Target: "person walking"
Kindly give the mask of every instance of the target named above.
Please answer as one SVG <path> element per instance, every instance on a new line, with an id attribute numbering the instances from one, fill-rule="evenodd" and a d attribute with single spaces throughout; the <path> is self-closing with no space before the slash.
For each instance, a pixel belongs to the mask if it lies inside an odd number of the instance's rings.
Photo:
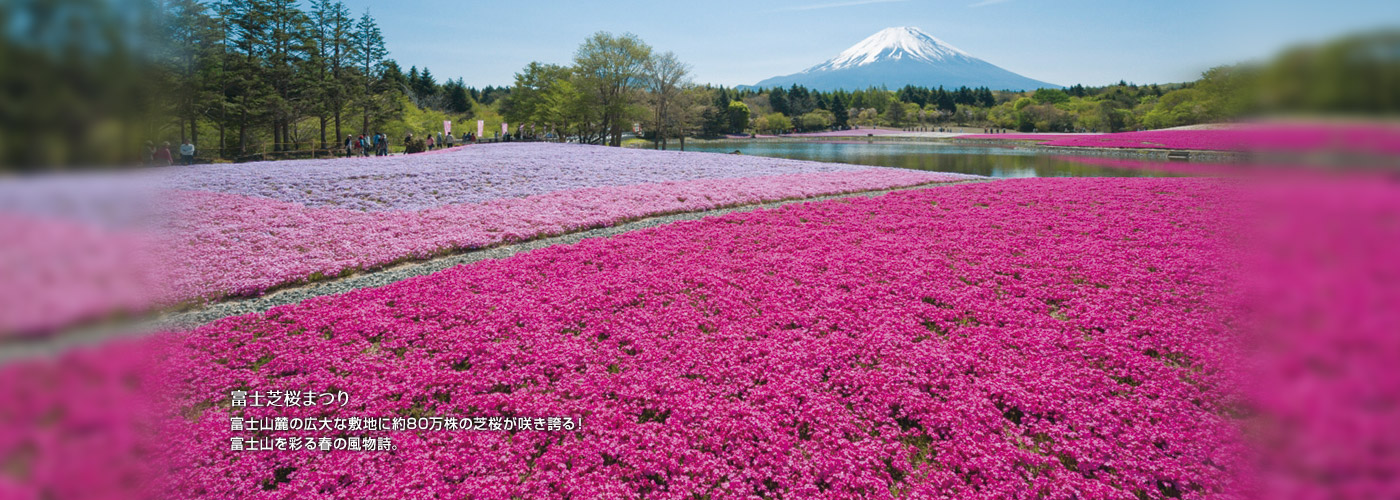
<path id="1" fill-rule="evenodd" d="M 426 138 L 426 149 L 431 152 L 434 148 L 435 144 L 434 140 L 434 136 L 430 133 Z"/>
<path id="2" fill-rule="evenodd" d="M 169 166 L 173 164 L 172 155 L 169 142 L 165 141 L 160 149 L 155 152 L 155 161 L 158 166 Z"/>
<path id="3" fill-rule="evenodd" d="M 195 147 L 190 141 L 185 140 L 179 149 L 182 162 L 183 165 L 191 165 L 194 163 Z"/>
<path id="4" fill-rule="evenodd" d="M 449 133 L 445 135 L 445 142 L 446 140 L 445 148 L 449 148 L 453 147 L 455 142 L 455 137 Z"/>
<path id="5" fill-rule="evenodd" d="M 154 165 L 157 149 L 152 141 L 148 140 L 145 144 L 142 154 L 142 161 L 144 165 L 149 166 Z"/>
<path id="6" fill-rule="evenodd" d="M 353 153 L 353 138 L 351 135 L 347 135 L 343 145 L 344 149 L 345 157 L 350 157 Z"/>

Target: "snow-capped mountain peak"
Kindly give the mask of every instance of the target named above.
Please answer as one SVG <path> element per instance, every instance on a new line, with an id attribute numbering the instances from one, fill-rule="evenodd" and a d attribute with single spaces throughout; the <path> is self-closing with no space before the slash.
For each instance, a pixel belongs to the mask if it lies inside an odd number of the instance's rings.
<path id="1" fill-rule="evenodd" d="M 906 60 L 933 63 L 961 59 L 973 59 L 967 53 L 930 35 L 915 27 L 895 27 L 882 30 L 844 51 L 834 58 L 807 70 L 806 72 L 835 70 L 862 66 L 882 61 L 897 60 Z"/>
<path id="2" fill-rule="evenodd" d="M 984 87 L 994 90 L 1029 90 L 1059 86 L 1018 75 L 973 56 L 914 27 L 885 28 L 825 62 L 794 74 L 769 78 L 744 88 L 770 88 L 800 85 L 810 89 L 827 91 L 838 89 L 855 90 L 876 87 L 895 89 L 908 85 L 930 88 Z"/>

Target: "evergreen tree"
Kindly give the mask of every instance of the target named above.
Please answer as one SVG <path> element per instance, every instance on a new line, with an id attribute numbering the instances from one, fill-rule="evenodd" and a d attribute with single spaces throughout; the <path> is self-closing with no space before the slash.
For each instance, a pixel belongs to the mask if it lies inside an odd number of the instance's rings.
<path id="1" fill-rule="evenodd" d="M 787 91 L 780 87 L 778 87 L 771 90 L 768 95 L 768 100 L 773 111 L 787 115 L 791 114 L 788 104 L 788 95 Z M 796 85 L 792 86 L 795 90 Z"/>
<path id="2" fill-rule="evenodd" d="M 435 106 L 438 86 L 433 75 L 426 66 L 418 75 L 417 79 L 410 82 L 411 87 L 410 92 L 410 96 L 416 105 L 426 108 Z"/>
<path id="3" fill-rule="evenodd" d="M 322 147 L 327 147 L 325 138 L 328 118 L 333 124 L 334 142 L 338 143 L 343 136 L 341 120 L 347 97 L 353 85 L 354 43 L 354 28 L 349 9 L 340 1 L 316 0 L 312 12 L 313 24 L 313 34 L 316 44 L 313 58 L 316 62 L 318 96 L 321 102 L 317 107 L 321 123 Z"/>
<path id="4" fill-rule="evenodd" d="M 466 87 L 461 77 L 456 80 L 448 80 L 442 87 L 446 110 L 453 113 L 469 113 L 471 110 L 471 101 L 466 89 Z"/>
<path id="5" fill-rule="evenodd" d="M 168 95 L 172 96 L 172 114 L 178 122 L 180 139 L 199 145 L 199 118 L 219 105 L 221 98 L 219 94 L 221 36 L 219 24 L 207 14 L 207 7 L 195 0 L 173 0 L 165 4 L 164 37 L 167 42 L 164 57 L 172 81 L 166 82 Z"/>
<path id="6" fill-rule="evenodd" d="M 357 24 L 354 39 L 358 61 L 357 67 L 361 84 L 358 97 L 362 111 L 362 121 L 361 134 L 370 135 L 371 118 L 377 114 L 381 105 L 376 98 L 376 84 L 380 83 L 385 58 L 388 53 L 381 31 L 367 9 Z"/>
<path id="7" fill-rule="evenodd" d="M 996 104 L 995 98 L 991 90 L 986 87 L 982 87 L 978 92 L 978 106 L 989 108 Z"/>
<path id="8" fill-rule="evenodd" d="M 842 93 L 836 93 L 831 100 L 831 111 L 834 116 L 834 125 L 843 129 L 849 127 L 849 112 L 844 98 Z"/>
<path id="9" fill-rule="evenodd" d="M 712 92 L 711 104 L 705 108 L 702 114 L 702 134 L 709 137 L 723 135 L 729 131 L 729 120 L 728 109 L 730 100 L 724 89 L 717 89 Z"/>
<path id="10" fill-rule="evenodd" d="M 954 100 L 955 104 L 968 105 L 974 105 L 976 102 L 976 97 L 969 88 L 965 86 L 961 86 L 956 91 L 954 95 Z"/>
<path id="11" fill-rule="evenodd" d="M 386 92 L 397 93 L 409 88 L 409 80 L 395 61 L 391 59 L 386 59 L 382 65 L 382 72 L 380 76 L 380 85 Z"/>
<path id="12" fill-rule="evenodd" d="M 299 99 L 305 81 L 298 79 L 297 66 L 306 58 L 308 45 L 306 37 L 308 20 L 305 14 L 297 8 L 297 0 L 265 0 L 267 25 L 266 54 L 263 62 L 266 69 L 265 74 L 273 91 L 265 103 L 273 140 L 273 151 L 291 150 L 293 141 L 291 128 L 302 110 L 297 104 L 304 102 Z"/>
<path id="13" fill-rule="evenodd" d="M 937 106 L 941 111 L 952 112 L 956 112 L 956 103 L 954 95 L 952 93 L 948 92 L 940 86 L 937 92 Z"/>
<path id="14" fill-rule="evenodd" d="M 265 105 L 273 92 L 262 59 L 271 51 L 267 42 L 270 31 L 267 6 L 263 0 L 232 0 L 224 8 L 222 14 L 228 17 L 231 45 L 225 70 L 232 76 L 225 81 L 225 91 L 238 133 L 238 151 L 241 156 L 248 152 L 251 130 L 266 114 Z"/>
<path id="15" fill-rule="evenodd" d="M 814 99 L 812 99 L 810 91 L 804 87 L 794 84 L 788 92 L 788 112 L 789 116 L 795 117 L 803 115 L 812 111 L 816 108 Z"/>

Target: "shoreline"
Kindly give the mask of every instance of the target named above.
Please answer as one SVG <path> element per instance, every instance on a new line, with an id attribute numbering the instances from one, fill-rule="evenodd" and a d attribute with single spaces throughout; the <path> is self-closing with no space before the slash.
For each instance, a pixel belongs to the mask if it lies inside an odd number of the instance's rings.
<path id="1" fill-rule="evenodd" d="M 706 145 L 743 142 L 764 143 L 832 143 L 887 144 L 910 143 L 972 146 L 1028 150 L 1042 153 L 1171 161 L 1184 161 L 1218 163 L 1237 163 L 1249 160 L 1253 155 L 1244 152 L 1234 151 L 1140 148 L 1119 148 L 1048 146 L 1037 144 L 1038 140 L 1014 139 L 962 139 L 961 135 L 981 135 L 977 134 L 950 134 L 946 136 L 891 135 L 870 136 L 792 137 L 794 136 L 726 139 L 688 139 L 687 143 Z"/>

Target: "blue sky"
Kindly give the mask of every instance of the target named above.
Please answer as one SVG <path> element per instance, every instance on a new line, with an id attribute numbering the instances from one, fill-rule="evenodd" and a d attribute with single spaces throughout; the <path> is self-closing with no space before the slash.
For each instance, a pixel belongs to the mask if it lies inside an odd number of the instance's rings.
<path id="1" fill-rule="evenodd" d="M 383 29 L 392 57 L 405 66 L 428 66 L 439 79 L 461 77 L 472 86 L 511 84 L 514 73 L 531 61 L 567 63 L 579 42 L 595 31 L 633 32 L 659 51 L 671 50 L 692 66 L 696 82 L 727 85 L 750 84 L 767 77 L 796 72 L 819 63 L 881 29 L 894 26 L 915 26 L 971 54 L 1028 77 L 1060 84 L 1102 84 L 1126 80 L 1143 84 L 1192 80 L 1210 66 L 1266 57 L 1291 44 L 1325 39 L 1359 30 L 1400 26 L 1400 0 L 1273 1 L 1249 0 L 1102 1 L 1072 0 L 714 0 L 704 2 L 552 0 L 486 2 L 477 0 L 396 2 L 345 0 L 357 16 L 368 7 Z"/>

